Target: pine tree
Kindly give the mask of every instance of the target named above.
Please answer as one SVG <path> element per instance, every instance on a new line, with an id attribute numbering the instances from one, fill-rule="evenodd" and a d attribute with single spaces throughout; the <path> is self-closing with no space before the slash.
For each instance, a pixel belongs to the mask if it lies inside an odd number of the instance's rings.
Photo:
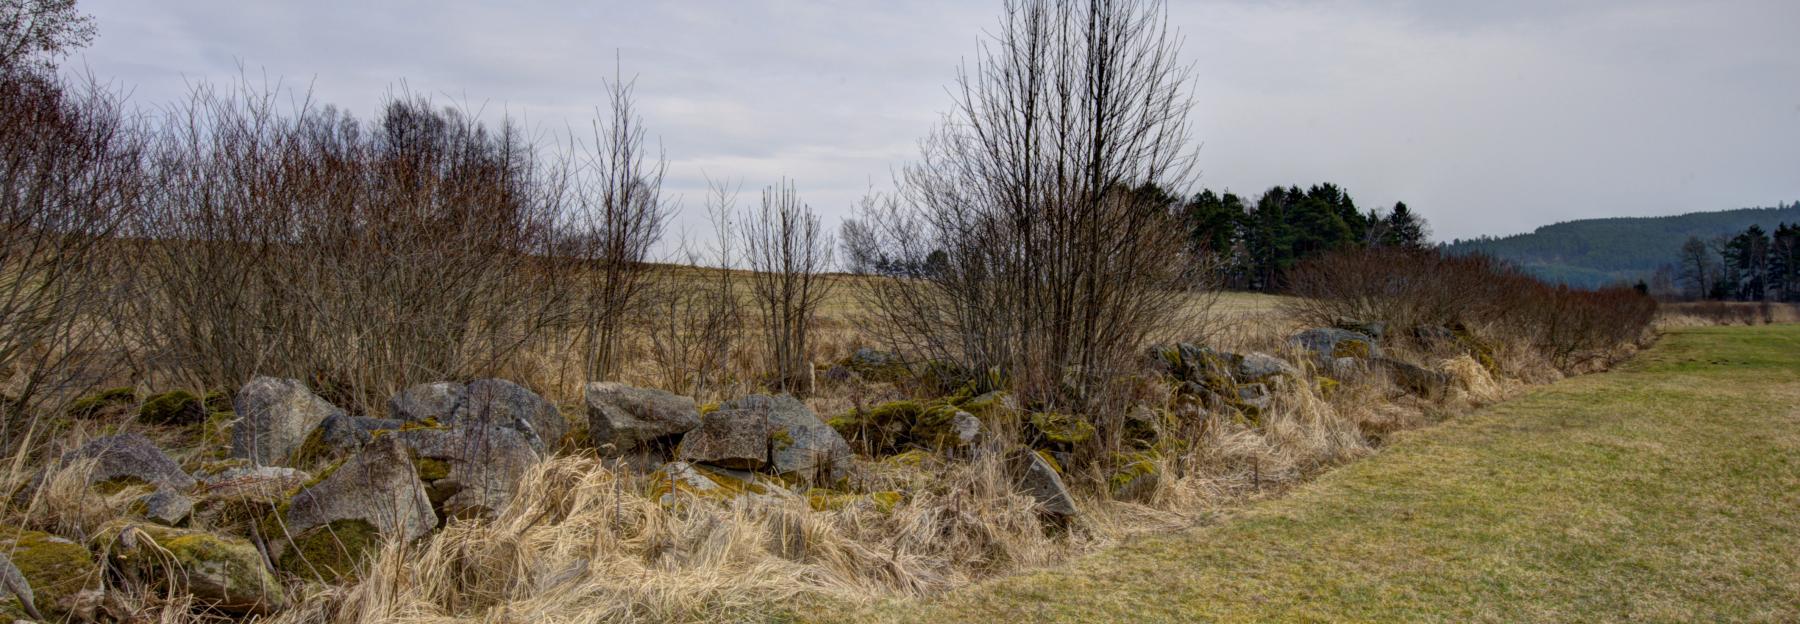
<path id="1" fill-rule="evenodd" d="M 1381 246 L 1421 249 L 1428 246 L 1428 226 L 1424 219 L 1411 211 L 1404 202 L 1398 202 L 1385 219 L 1383 235 L 1380 241 Z"/>

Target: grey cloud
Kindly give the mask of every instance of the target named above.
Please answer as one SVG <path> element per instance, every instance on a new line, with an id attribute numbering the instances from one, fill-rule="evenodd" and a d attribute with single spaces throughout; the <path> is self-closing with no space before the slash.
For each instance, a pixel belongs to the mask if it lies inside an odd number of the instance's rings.
<path id="1" fill-rule="evenodd" d="M 1405 200 L 1431 219 L 1440 238 L 1511 232 L 1570 218 L 1709 210 L 1800 199 L 1800 37 L 1800 2 L 1447 2 L 1420 0 L 1334 2 L 1173 2 L 1169 10 L 1195 68 L 1195 130 L 1205 186 L 1253 194 L 1271 185 L 1329 180 L 1349 187 L 1366 206 Z M 187 80 L 226 81 L 243 68 L 367 115 L 398 85 L 495 115 L 518 115 L 547 134 L 584 130 L 619 57 L 627 77 L 636 76 L 642 113 L 670 157 L 668 191 L 685 199 L 684 227 L 696 225 L 706 178 L 742 180 L 748 192 L 789 175 L 813 205 L 832 217 L 845 216 L 870 185 L 883 186 L 951 102 L 944 89 L 998 15 L 998 2 L 587 2 L 351 1 L 273 2 L 89 0 L 82 7 L 98 16 L 102 36 L 81 60 L 96 74 L 134 87 L 139 104 L 154 105 L 181 97 Z"/>

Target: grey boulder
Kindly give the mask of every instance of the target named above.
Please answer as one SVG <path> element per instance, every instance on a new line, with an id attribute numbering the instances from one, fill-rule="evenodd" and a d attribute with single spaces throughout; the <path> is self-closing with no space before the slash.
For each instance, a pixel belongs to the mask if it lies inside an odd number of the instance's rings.
<path id="1" fill-rule="evenodd" d="M 474 427 L 497 426 L 514 429 L 527 434 L 536 440 L 532 445 L 541 450 L 556 448 L 568 431 L 568 425 L 555 406 L 541 396 L 518 384 L 502 379 L 483 379 L 468 383 L 463 401 L 456 408 L 445 424 Z"/>
<path id="2" fill-rule="evenodd" d="M 1038 452 L 1026 448 L 1015 453 L 1008 464 L 1018 489 L 1036 501 L 1040 513 L 1058 521 L 1064 521 L 1078 514 L 1073 498 L 1059 474 Z"/>
<path id="3" fill-rule="evenodd" d="M 343 415 L 343 411 L 310 391 L 298 380 L 260 376 L 253 379 L 236 394 L 232 404 L 239 420 L 232 430 L 232 457 L 249 458 L 257 465 L 285 465 L 314 429 L 330 417 Z"/>
<path id="4" fill-rule="evenodd" d="M 178 492 L 190 491 L 198 483 L 150 440 L 139 434 L 128 433 L 97 438 L 61 456 L 64 464 L 92 460 L 94 465 L 87 478 L 89 485 L 121 479 L 133 480 Z"/>
<path id="5" fill-rule="evenodd" d="M 592 382 L 584 390 L 591 443 L 613 455 L 625 453 L 659 439 L 684 434 L 701 425 L 701 418 L 693 399 L 654 389 L 639 388 L 616 382 Z"/>
<path id="6" fill-rule="evenodd" d="M 770 448 L 769 421 L 765 414 L 756 410 L 740 409 L 719 409 L 703 416 L 700 426 L 686 433 L 682 438 L 677 455 L 681 460 L 743 470 L 758 470 L 767 463 Z"/>
<path id="7" fill-rule="evenodd" d="M 751 395 L 725 404 L 721 409 L 751 410 L 765 417 L 768 424 L 769 470 L 778 476 L 806 479 L 816 483 L 833 482 L 849 477 L 852 466 L 852 453 L 848 444 L 837 431 L 825 423 L 805 404 L 789 395 Z"/>
<path id="8" fill-rule="evenodd" d="M 411 422 L 433 420 L 441 422 L 448 421 L 463 402 L 467 393 L 467 388 L 464 384 L 453 382 L 436 382 L 414 385 L 393 395 L 388 402 L 388 414 L 390 418 Z"/>
<path id="9" fill-rule="evenodd" d="M 1290 344 L 1312 353 L 1321 368 L 1330 368 L 1335 360 L 1342 358 L 1350 358 L 1364 360 L 1381 356 L 1381 351 L 1375 338 L 1358 332 L 1339 328 L 1314 328 L 1299 333 L 1290 338 Z"/>
<path id="10" fill-rule="evenodd" d="M 381 535 L 409 540 L 423 536 L 435 528 L 438 520 L 410 459 L 398 440 L 388 436 L 382 436 L 345 461 L 320 482 L 302 490 L 292 498 L 284 520 L 286 533 L 294 535 L 341 520 L 358 520 L 365 522 Z"/>
<path id="11" fill-rule="evenodd" d="M 489 425 L 446 428 L 418 428 L 399 431 L 389 434 L 420 460 L 417 473 L 425 482 L 428 499 L 435 503 L 445 516 L 462 518 L 498 515 L 510 503 L 521 480 L 544 456 L 538 452 L 525 433 L 506 427 Z"/>
<path id="12" fill-rule="evenodd" d="M 1293 378 L 1300 376 L 1300 371 L 1292 364 L 1281 358 L 1261 352 L 1249 352 L 1235 358 L 1235 379 L 1240 382 L 1260 382 L 1282 376 Z"/>

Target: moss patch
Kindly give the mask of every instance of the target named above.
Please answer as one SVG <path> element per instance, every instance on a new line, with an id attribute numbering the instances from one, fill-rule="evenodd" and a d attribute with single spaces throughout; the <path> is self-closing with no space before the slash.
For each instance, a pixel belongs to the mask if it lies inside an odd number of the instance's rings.
<path id="1" fill-rule="evenodd" d="M 383 540 L 376 529 L 368 522 L 358 519 L 342 519 L 307 531 L 295 538 L 277 561 L 277 568 L 305 579 L 334 583 L 355 578 L 358 568 L 382 546 Z"/>
<path id="2" fill-rule="evenodd" d="M 1055 412 L 1039 412 L 1031 415 L 1030 422 L 1045 439 L 1060 444 L 1077 444 L 1092 439 L 1096 432 L 1095 426 L 1085 418 L 1078 415 L 1066 414 Z"/>
<path id="3" fill-rule="evenodd" d="M 33 589 L 37 609 L 46 616 L 54 618 L 63 612 L 57 603 L 64 597 L 84 589 L 96 587 L 100 579 L 98 567 L 87 549 L 78 543 L 42 532 L 0 526 L 0 552 L 5 552 Z"/>
<path id="4" fill-rule="evenodd" d="M 77 418 L 93 418 L 118 410 L 122 410 L 136 402 L 136 392 L 134 387 L 118 387 L 103 390 L 76 400 L 70 404 L 67 410 L 69 416 Z"/>
<path id="5" fill-rule="evenodd" d="M 208 414 L 207 406 L 202 398 L 186 390 L 175 390 L 150 396 L 138 409 L 138 421 L 158 425 L 187 425 L 203 422 Z"/>

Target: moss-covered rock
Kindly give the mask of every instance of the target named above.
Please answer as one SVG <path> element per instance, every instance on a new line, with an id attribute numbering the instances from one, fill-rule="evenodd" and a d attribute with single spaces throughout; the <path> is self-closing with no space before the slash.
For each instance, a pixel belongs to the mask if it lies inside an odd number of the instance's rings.
<path id="1" fill-rule="evenodd" d="M 101 579 L 100 571 L 89 551 L 76 542 L 46 533 L 0 525 L 0 552 L 6 553 L 23 578 L 29 583 L 35 598 L 34 604 L 39 612 L 48 618 L 57 619 L 63 614 L 61 604 L 64 598 L 82 590 L 97 588 Z M 6 605 L 12 600 L 0 599 L 0 605 Z"/>
<path id="2" fill-rule="evenodd" d="M 1042 437 L 1050 442 L 1067 445 L 1078 444 L 1092 439 L 1096 432 L 1095 426 L 1083 416 L 1056 412 L 1038 412 L 1030 415 L 1030 421 L 1034 428 Z"/>
<path id="3" fill-rule="evenodd" d="M 1148 501 L 1160 480 L 1161 474 L 1160 466 L 1154 453 L 1140 452 L 1120 456 L 1114 459 L 1118 467 L 1108 479 L 1108 490 L 1115 499 L 1142 502 Z"/>
<path id="4" fill-rule="evenodd" d="M 175 390 L 149 396 L 138 409 L 138 420 L 148 424 L 178 426 L 196 424 L 205 420 L 209 412 L 204 399 L 186 390 Z"/>
<path id="5" fill-rule="evenodd" d="M 115 522 L 102 528 L 93 540 L 97 548 L 106 553 L 109 563 L 125 574 L 181 592 L 192 594 L 199 602 L 221 610 L 239 613 L 265 613 L 284 607 L 287 602 L 285 589 L 269 571 L 256 547 L 244 539 L 201 531 L 142 524 Z"/>
<path id="6" fill-rule="evenodd" d="M 306 531 L 296 537 L 275 563 L 283 571 L 307 579 L 330 583 L 334 583 L 355 578 L 361 566 L 378 552 L 384 542 L 376 527 L 362 519 L 340 519 Z"/>
<path id="7" fill-rule="evenodd" d="M 101 390 L 72 402 L 67 409 L 67 415 L 77 418 L 92 418 L 111 413 L 119 412 L 136 403 L 136 389 L 131 387 L 118 387 Z"/>

